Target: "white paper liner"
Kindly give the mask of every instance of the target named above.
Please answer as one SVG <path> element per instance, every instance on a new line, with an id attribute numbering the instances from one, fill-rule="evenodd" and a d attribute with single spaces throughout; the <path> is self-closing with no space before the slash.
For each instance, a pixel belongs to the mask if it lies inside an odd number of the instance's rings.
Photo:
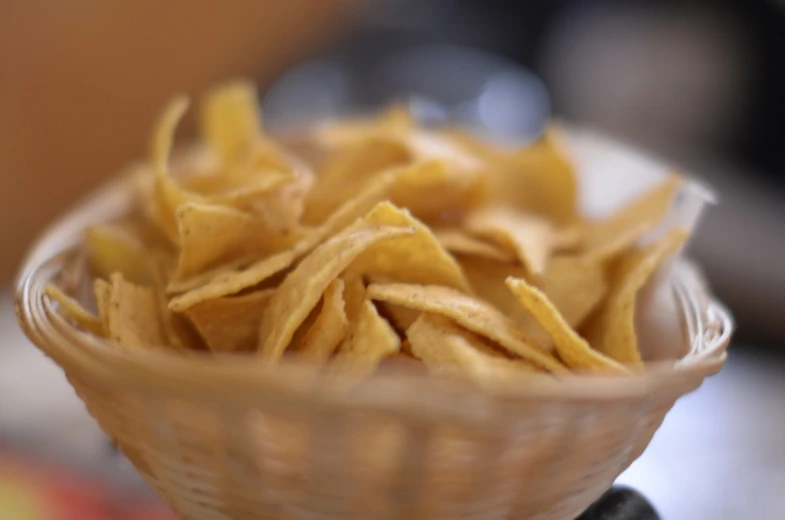
<path id="1" fill-rule="evenodd" d="M 579 186 L 579 204 L 581 212 L 588 217 L 597 218 L 608 215 L 628 201 L 649 189 L 670 173 L 683 171 L 635 148 L 587 129 L 561 124 L 561 136 L 576 166 Z M 670 273 L 674 260 L 683 254 L 689 238 L 680 250 L 656 272 L 640 293 L 636 305 L 636 326 L 638 337 L 638 346 L 645 361 L 677 360 L 688 352 L 691 340 L 684 324 L 683 314 L 671 284 Z M 678 227 L 686 229 L 692 237 L 696 231 L 707 204 L 716 202 L 712 191 L 692 178 L 688 178 L 668 214 L 660 226 L 641 238 L 640 244 L 645 244 Z"/>

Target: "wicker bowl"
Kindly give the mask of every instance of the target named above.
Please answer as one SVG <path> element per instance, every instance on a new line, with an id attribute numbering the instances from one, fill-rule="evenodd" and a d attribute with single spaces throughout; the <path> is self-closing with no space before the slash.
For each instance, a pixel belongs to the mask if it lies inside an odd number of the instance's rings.
<path id="1" fill-rule="evenodd" d="M 722 367 L 733 326 L 728 310 L 713 299 L 697 268 L 683 258 L 670 265 L 660 284 L 676 304 L 669 312 L 681 331 L 670 350 L 679 358 L 653 362 L 645 374 L 631 378 L 572 377 L 554 383 L 527 383 L 492 391 L 402 370 L 381 373 L 350 394 L 337 391 L 340 381 L 317 375 L 305 367 L 287 363 L 268 370 L 237 356 L 174 355 L 158 351 L 121 350 L 73 327 L 58 314 L 43 292 L 47 283 L 71 284 L 86 272 L 79 245 L 84 226 L 118 217 L 130 211 L 130 177 L 123 177 L 92 195 L 45 233 L 23 266 L 16 293 L 17 318 L 31 341 L 60 366 L 94 418 L 165 501 L 186 519 L 476 519 L 572 519 L 598 498 L 644 450 L 675 401 Z M 616 160 L 629 150 L 611 142 L 605 159 Z"/>

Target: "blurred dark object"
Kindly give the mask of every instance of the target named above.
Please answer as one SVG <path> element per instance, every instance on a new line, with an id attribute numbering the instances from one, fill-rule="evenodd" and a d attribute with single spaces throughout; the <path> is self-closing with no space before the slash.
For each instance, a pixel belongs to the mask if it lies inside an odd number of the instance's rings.
<path id="1" fill-rule="evenodd" d="M 660 520 L 659 516 L 654 508 L 645 497 L 633 489 L 621 486 L 615 486 L 605 494 L 576 520 Z"/>

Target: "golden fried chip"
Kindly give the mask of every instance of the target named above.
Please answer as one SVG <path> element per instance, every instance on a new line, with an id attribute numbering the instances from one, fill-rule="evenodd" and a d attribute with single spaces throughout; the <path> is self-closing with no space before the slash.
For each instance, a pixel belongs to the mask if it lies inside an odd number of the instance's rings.
<path id="1" fill-rule="evenodd" d="M 150 251 L 145 250 L 144 244 L 135 236 L 128 232 L 120 226 L 106 224 L 94 226 L 87 229 L 85 233 L 85 243 L 89 267 L 94 275 L 108 280 L 113 273 L 121 273 L 125 279 L 130 282 L 142 285 L 152 285 L 161 283 L 159 270 L 155 263 Z"/>
<path id="2" fill-rule="evenodd" d="M 161 316 L 161 323 L 168 345 L 182 349 L 201 350 L 205 346 L 202 339 L 185 316 L 172 312 L 169 308 L 165 290 L 161 287 L 156 287 L 156 295 L 158 299 L 158 311 Z"/>
<path id="3" fill-rule="evenodd" d="M 426 312 L 430 312 L 450 318 L 470 331 L 494 341 L 512 354 L 529 361 L 542 368 L 552 372 L 564 372 L 565 368 L 557 359 L 530 341 L 511 319 L 489 304 L 446 287 L 405 284 L 392 284 L 384 285 L 372 284 L 367 289 L 368 298 L 379 300 Z"/>
<path id="4" fill-rule="evenodd" d="M 154 289 L 139 286 L 124 280 L 121 274 L 117 273 L 110 278 L 111 288 L 107 319 L 108 335 L 110 339 L 123 346 L 149 348 L 165 346 L 167 342 L 163 328 L 159 311 L 158 298 Z"/>
<path id="5" fill-rule="evenodd" d="M 50 299 L 58 303 L 64 315 L 72 320 L 80 328 L 98 335 L 104 335 L 104 330 L 100 319 L 83 308 L 81 304 L 74 299 L 67 295 L 57 287 L 53 285 L 47 285 L 45 288 L 45 295 Z"/>
<path id="6" fill-rule="evenodd" d="M 217 298 L 203 301 L 188 308 L 185 313 L 194 325 L 210 350 L 220 352 L 252 351 L 257 347 L 259 328 L 264 314 L 275 290 L 267 289 L 236 296 Z"/>
<path id="7" fill-rule="evenodd" d="M 302 219 L 305 224 L 319 224 L 342 204 L 366 188 L 368 182 L 372 182 L 373 178 L 392 168 L 406 164 L 411 159 L 408 150 L 400 143 L 388 140 L 371 139 L 356 147 L 351 148 L 329 159 L 326 165 L 320 171 L 313 189 L 308 194 Z"/>
<path id="8" fill-rule="evenodd" d="M 260 329 L 259 355 L 265 360 L 273 363 L 278 361 L 291 340 L 294 333 L 319 300 L 329 284 L 354 260 L 363 252 L 375 244 L 398 237 L 415 234 L 415 229 L 402 227 L 378 227 L 371 229 L 364 229 L 358 225 L 353 227 L 324 242 L 303 259 L 281 284 L 273 297 Z"/>
<path id="9" fill-rule="evenodd" d="M 169 158 L 173 145 L 175 129 L 185 113 L 189 104 L 188 98 L 182 95 L 174 98 L 164 109 L 160 116 L 153 134 L 151 153 L 151 162 L 153 166 L 155 176 L 154 197 L 154 215 L 162 229 L 172 242 L 176 243 L 178 238 L 177 225 L 175 218 L 175 211 L 179 206 L 188 202 L 203 202 L 202 196 L 182 189 L 169 174 Z"/>
<path id="10" fill-rule="evenodd" d="M 428 221 L 434 221 L 453 218 L 467 212 L 483 203 L 487 194 L 487 175 L 478 167 L 469 168 L 459 167 L 445 159 L 439 158 L 415 162 L 414 164 L 399 169 L 391 194 L 391 201 L 398 206 L 406 207 L 419 218 Z"/>
<path id="11" fill-rule="evenodd" d="M 380 316 L 371 301 L 365 300 L 360 310 L 357 320 L 352 323 L 348 337 L 341 345 L 330 369 L 331 373 L 339 373 L 353 383 L 375 372 L 380 363 L 383 359 L 400 351 L 400 339 L 389 323 Z"/>
<path id="12" fill-rule="evenodd" d="M 177 283 L 224 264 L 256 254 L 262 256 L 291 245 L 288 241 L 279 235 L 271 234 L 262 221 L 250 214 L 226 206 L 188 203 L 177 208 L 177 217 L 180 240 L 180 253 L 176 273 L 171 283 Z"/>
<path id="13" fill-rule="evenodd" d="M 434 229 L 434 234 L 441 245 L 448 251 L 454 254 L 470 257 L 476 257 L 494 260 L 507 263 L 514 262 L 517 256 L 509 250 L 498 246 L 493 243 L 484 241 L 469 234 L 462 229 L 454 228 Z"/>
<path id="14" fill-rule="evenodd" d="M 407 107 L 399 104 L 394 104 L 374 117 L 350 118 L 324 123 L 316 127 L 312 132 L 315 140 L 319 145 L 328 149 L 336 149 L 350 147 L 381 136 L 399 135 L 412 129 L 415 122 Z"/>
<path id="15" fill-rule="evenodd" d="M 530 313 L 540 325 L 550 336 L 561 360 L 570 368 L 594 370 L 623 374 L 630 373 L 627 369 L 612 359 L 596 351 L 568 325 L 558 311 L 542 292 L 520 279 L 509 277 L 507 281 L 507 285 L 524 309 Z"/>
<path id="16" fill-rule="evenodd" d="M 559 311 L 567 324 L 576 329 L 599 304 L 607 292 L 608 287 L 603 264 L 589 261 L 581 257 L 564 256 L 551 258 L 548 263 L 542 281 L 542 290 L 548 298 Z M 511 273 L 513 277 L 521 278 L 521 276 Z"/>
<path id="17" fill-rule="evenodd" d="M 270 277 L 292 266 L 294 262 L 307 253 L 321 241 L 334 235 L 368 212 L 381 200 L 386 196 L 393 180 L 392 176 L 381 176 L 369 185 L 357 198 L 347 201 L 318 228 L 310 232 L 290 249 L 275 254 L 259 261 L 243 269 L 235 269 L 231 267 L 216 273 L 208 272 L 197 280 L 206 279 L 203 283 L 173 299 L 170 303 L 170 308 L 175 311 L 181 311 L 199 301 L 233 294 L 258 284 Z"/>
<path id="18" fill-rule="evenodd" d="M 306 333 L 298 351 L 298 355 L 309 362 L 324 363 L 346 336 L 349 329 L 349 322 L 347 318 L 343 295 L 344 291 L 344 281 L 338 277 L 330 283 L 323 295 L 321 308 L 317 317 Z"/>
<path id="19" fill-rule="evenodd" d="M 621 363 L 640 367 L 642 360 L 638 349 L 635 325 L 635 314 L 637 294 L 654 272 L 668 259 L 673 255 L 684 242 L 687 236 L 687 231 L 677 229 L 667 234 L 657 241 L 643 248 L 635 249 L 624 254 L 613 267 L 613 272 L 610 279 L 610 292 L 596 313 L 589 318 L 585 327 L 584 334 L 594 348 Z"/>
<path id="20" fill-rule="evenodd" d="M 112 288 L 111 284 L 105 280 L 101 279 L 96 279 L 93 285 L 93 289 L 100 322 L 105 336 L 109 336 L 109 311 L 111 302 Z"/>
<path id="21" fill-rule="evenodd" d="M 587 225 L 587 235 L 585 241 L 585 256 L 591 261 L 602 261 L 613 257 L 630 247 L 644 234 L 653 229 L 662 222 L 672 205 L 675 197 L 683 182 L 681 177 L 673 175 L 625 205 L 608 218 Z"/>
<path id="22" fill-rule="evenodd" d="M 344 282 L 344 288 L 343 297 L 345 304 L 345 312 L 349 321 L 351 322 L 355 321 L 360 312 L 363 303 L 366 298 L 365 291 L 365 285 L 361 277 L 357 276 L 353 276 L 341 275 Z"/>
<path id="23" fill-rule="evenodd" d="M 578 187 L 573 166 L 560 142 L 557 129 L 550 126 L 541 139 L 515 154 L 494 177 L 494 188 L 493 199 L 498 206 L 505 206 L 522 211 L 540 215 L 560 226 L 572 224 L 578 219 L 577 193 Z"/>
<path id="24" fill-rule="evenodd" d="M 200 106 L 200 120 L 201 132 L 207 141 L 218 153 L 223 164 L 229 168 L 235 167 L 251 156 L 256 142 L 262 135 L 260 115 L 255 85 L 248 81 L 231 81 L 213 88 L 202 98 Z"/>
<path id="25" fill-rule="evenodd" d="M 536 216 L 515 211 L 508 208 L 485 208 L 469 215 L 466 220 L 466 228 L 475 235 L 489 239 L 500 245 L 507 247 L 514 251 L 520 261 L 528 270 L 530 274 L 539 275 L 544 271 L 547 261 L 559 241 L 559 235 L 553 224 L 548 221 Z"/>
<path id="26" fill-rule="evenodd" d="M 400 226 L 415 229 L 414 236 L 403 236 L 397 239 L 380 242 L 361 254 L 351 265 L 351 272 L 374 277 L 385 277 L 401 282 L 441 285 L 467 292 L 472 291 L 456 260 L 440 246 L 436 238 L 426 226 L 414 218 L 407 210 L 398 208 L 389 202 L 381 202 L 363 219 L 367 226 Z"/>

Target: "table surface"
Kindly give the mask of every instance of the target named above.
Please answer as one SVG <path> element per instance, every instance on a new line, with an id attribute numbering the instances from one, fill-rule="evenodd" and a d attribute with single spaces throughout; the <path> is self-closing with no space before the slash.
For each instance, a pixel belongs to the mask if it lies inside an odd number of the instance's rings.
<path id="1" fill-rule="evenodd" d="M 702 518 L 724 520 L 785 518 L 785 378 L 781 377 L 785 366 L 745 348 L 732 346 L 727 366 L 719 374 L 707 380 L 701 388 L 680 400 L 669 414 L 646 452 L 618 481 L 636 487 L 654 503 L 665 520 L 692 520 Z M 134 493 L 144 489 L 139 478 L 126 461 L 108 454 L 103 435 L 91 420 L 59 370 L 30 345 L 16 327 L 9 295 L 0 295 L 0 441 L 10 442 L 115 482 Z"/>

